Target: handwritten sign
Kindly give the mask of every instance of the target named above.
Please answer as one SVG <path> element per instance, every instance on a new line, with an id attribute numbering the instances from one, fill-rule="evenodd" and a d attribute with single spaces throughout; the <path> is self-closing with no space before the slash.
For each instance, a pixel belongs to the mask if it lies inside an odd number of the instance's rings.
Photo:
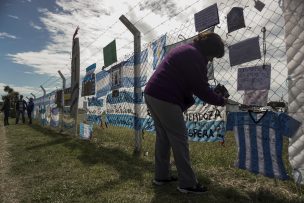
<path id="1" fill-rule="evenodd" d="M 196 104 L 190 107 L 184 115 L 184 119 L 186 123 L 188 138 L 189 140 L 203 142 L 209 142 L 224 141 L 225 129 L 225 115 L 226 111 L 225 107 L 219 107 L 207 104 L 208 103 L 201 102 L 200 104 Z"/>
<path id="2" fill-rule="evenodd" d="M 259 37 L 254 37 L 242 41 L 232 45 L 228 47 L 229 51 L 230 66 L 234 66 L 237 65 L 261 58 L 261 55 L 259 43 Z"/>
<path id="3" fill-rule="evenodd" d="M 252 67 L 240 68 L 238 69 L 237 82 L 237 90 L 269 90 L 270 88 L 271 71 L 271 67 L 270 65 L 267 65 L 263 66 L 258 66 Z"/>
<path id="4" fill-rule="evenodd" d="M 196 32 L 200 32 L 213 26 L 219 24 L 219 21 L 218 8 L 216 3 L 202 10 L 194 15 L 195 22 L 195 26 Z"/>

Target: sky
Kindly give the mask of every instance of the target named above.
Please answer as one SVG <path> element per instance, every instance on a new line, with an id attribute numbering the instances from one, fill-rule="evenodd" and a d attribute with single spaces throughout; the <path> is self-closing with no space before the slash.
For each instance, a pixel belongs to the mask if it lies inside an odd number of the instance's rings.
<path id="1" fill-rule="evenodd" d="M 61 71 L 68 80 L 70 72 L 72 37 L 76 27 L 80 27 L 78 34 L 80 41 L 80 63 L 81 75 L 85 75 L 85 68 L 96 62 L 98 71 L 103 65 L 103 56 L 102 49 L 114 39 L 116 40 L 118 59 L 133 51 L 133 37 L 123 24 L 119 20 L 120 15 L 124 15 L 141 31 L 142 39 L 142 44 L 148 43 L 169 31 L 173 32 L 177 28 L 181 29 L 185 35 L 190 36 L 195 33 L 194 27 L 189 30 L 182 30 L 183 25 L 189 23 L 195 13 L 212 4 L 215 0 L 190 0 L 184 1 L 174 0 L 53 0 L 1 0 L 0 5 L 0 88 L 0 95 L 4 94 L 3 85 L 9 85 L 16 91 L 26 96 L 31 96 L 30 93 L 34 93 L 37 97 L 42 95 L 41 84 L 48 92 L 61 88 L 61 82 L 57 70 Z M 258 22 L 263 21 L 263 16 L 250 20 Z M 252 7 L 254 1 L 241 1 Z M 219 26 L 217 31 L 224 31 Z M 235 36 L 234 40 L 242 38 Z M 252 30 L 251 34 L 258 33 Z M 274 1 L 264 0 L 269 3 Z M 229 2 L 237 2 L 233 0 Z"/>

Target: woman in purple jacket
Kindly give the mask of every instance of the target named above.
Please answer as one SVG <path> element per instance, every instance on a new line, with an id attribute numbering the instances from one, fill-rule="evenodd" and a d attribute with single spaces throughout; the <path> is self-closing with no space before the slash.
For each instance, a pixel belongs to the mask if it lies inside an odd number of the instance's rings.
<path id="1" fill-rule="evenodd" d="M 218 34 L 209 33 L 201 33 L 194 39 L 193 43 L 182 45 L 171 50 L 158 67 L 148 82 L 145 89 L 145 100 L 148 108 L 154 121 L 156 132 L 155 155 L 155 177 L 153 181 L 154 185 L 162 185 L 168 182 L 177 181 L 177 178 L 170 175 L 170 146 L 172 149 L 178 174 L 179 187 L 177 188 L 180 192 L 187 193 L 195 193 L 199 194 L 207 191 L 207 188 L 199 184 L 193 171 L 190 162 L 187 131 L 183 115 L 184 111 L 195 103 L 193 96 L 194 94 L 203 101 L 213 105 L 224 106 L 228 99 L 214 92 L 208 83 L 207 72 L 207 65 L 208 61 L 212 61 L 214 57 L 219 58 L 224 57 L 224 43 Z"/>

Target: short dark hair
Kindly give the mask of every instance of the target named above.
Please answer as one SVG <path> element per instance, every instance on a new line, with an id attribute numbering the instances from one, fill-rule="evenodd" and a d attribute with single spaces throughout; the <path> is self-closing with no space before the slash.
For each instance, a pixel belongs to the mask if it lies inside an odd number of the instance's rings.
<path id="1" fill-rule="evenodd" d="M 211 32 L 202 32 L 204 33 L 199 33 L 193 41 L 194 41 L 194 44 L 196 44 L 200 47 L 201 47 L 202 52 L 207 56 L 211 56 L 214 57 L 219 58 L 223 57 L 225 52 L 224 48 L 224 44 L 221 38 L 218 34 Z"/>

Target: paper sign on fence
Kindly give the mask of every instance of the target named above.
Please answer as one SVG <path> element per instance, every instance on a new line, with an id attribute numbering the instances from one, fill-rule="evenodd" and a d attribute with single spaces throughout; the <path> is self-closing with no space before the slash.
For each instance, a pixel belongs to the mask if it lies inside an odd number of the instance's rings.
<path id="1" fill-rule="evenodd" d="M 253 37 L 237 43 L 232 45 L 228 47 L 229 51 L 230 66 L 234 66 L 237 65 L 261 58 L 261 55 L 259 43 L 259 37 Z"/>
<path id="2" fill-rule="evenodd" d="M 218 8 L 216 3 L 202 10 L 194 15 L 195 23 L 195 28 L 197 32 L 200 32 L 213 26 L 219 24 L 219 21 Z"/>
<path id="3" fill-rule="evenodd" d="M 270 88 L 271 69 L 271 65 L 266 65 L 264 66 L 257 66 L 244 68 L 240 68 L 238 69 L 237 82 L 237 90 L 269 90 Z"/>
<path id="4" fill-rule="evenodd" d="M 267 105 L 268 95 L 268 90 L 246 90 L 244 95 L 244 99 L 243 103 L 246 105 L 262 106 L 266 106 Z"/>

